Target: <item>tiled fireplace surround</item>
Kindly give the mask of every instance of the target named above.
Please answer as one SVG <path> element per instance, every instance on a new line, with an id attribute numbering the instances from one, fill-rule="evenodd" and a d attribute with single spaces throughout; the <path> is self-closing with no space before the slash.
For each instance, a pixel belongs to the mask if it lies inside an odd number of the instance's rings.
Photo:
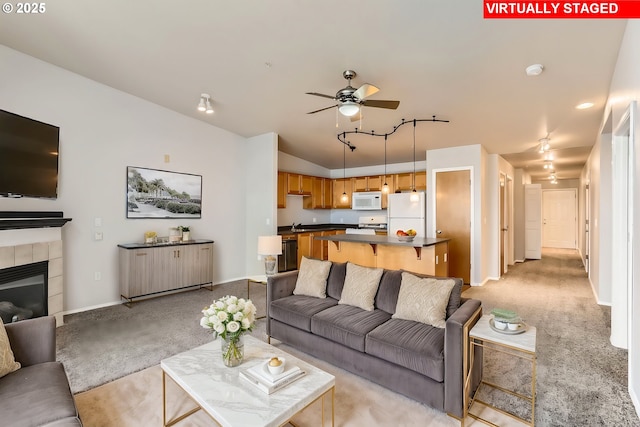
<path id="1" fill-rule="evenodd" d="M 0 269 L 44 261 L 48 261 L 48 314 L 55 316 L 57 326 L 63 325 L 63 298 L 64 294 L 63 265 L 63 249 L 61 227 L 47 227 L 45 228 L 35 228 L 0 230 Z"/>

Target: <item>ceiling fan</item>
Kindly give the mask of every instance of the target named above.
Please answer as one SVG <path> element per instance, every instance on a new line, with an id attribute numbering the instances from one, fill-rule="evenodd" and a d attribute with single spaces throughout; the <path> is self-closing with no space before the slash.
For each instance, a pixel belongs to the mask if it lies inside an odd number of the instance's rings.
<path id="1" fill-rule="evenodd" d="M 347 70 L 343 72 L 343 77 L 348 80 L 348 86 L 338 91 L 335 96 L 326 95 L 314 92 L 307 92 L 306 94 L 332 99 L 338 102 L 337 104 L 307 113 L 312 114 L 336 107 L 338 107 L 338 111 L 345 116 L 352 118 L 358 114 L 361 106 L 391 109 L 397 109 L 399 105 L 399 101 L 383 100 L 365 100 L 370 96 L 378 92 L 379 88 L 370 84 L 366 83 L 362 85 L 357 89 L 351 86 L 351 80 L 356 76 L 356 72 L 352 70 Z"/>

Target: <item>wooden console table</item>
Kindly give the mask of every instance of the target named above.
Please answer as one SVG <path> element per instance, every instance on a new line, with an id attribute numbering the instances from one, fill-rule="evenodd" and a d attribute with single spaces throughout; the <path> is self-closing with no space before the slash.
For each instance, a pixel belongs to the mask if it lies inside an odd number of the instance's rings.
<path id="1" fill-rule="evenodd" d="M 213 240 L 194 240 L 185 242 L 175 243 L 146 244 L 136 243 L 118 245 L 119 255 L 119 276 L 121 297 L 131 303 L 135 298 L 197 286 L 212 284 L 213 278 Z"/>

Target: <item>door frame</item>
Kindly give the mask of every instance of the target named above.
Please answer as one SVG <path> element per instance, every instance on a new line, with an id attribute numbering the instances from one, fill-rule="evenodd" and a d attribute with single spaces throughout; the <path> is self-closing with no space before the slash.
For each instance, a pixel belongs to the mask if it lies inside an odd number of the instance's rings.
<path id="1" fill-rule="evenodd" d="M 470 239 L 469 243 L 470 249 L 470 259 L 471 263 L 470 270 L 470 286 L 479 286 L 481 283 L 474 282 L 476 268 L 475 251 L 473 243 L 475 232 L 475 191 L 474 168 L 473 166 L 464 166 L 460 167 L 436 168 L 432 169 L 431 177 L 431 194 L 430 198 L 432 202 L 431 205 L 431 234 L 436 237 L 436 219 L 436 194 L 437 173 L 443 172 L 464 171 L 469 171 L 470 179 L 470 202 L 469 207 L 470 223 Z"/>

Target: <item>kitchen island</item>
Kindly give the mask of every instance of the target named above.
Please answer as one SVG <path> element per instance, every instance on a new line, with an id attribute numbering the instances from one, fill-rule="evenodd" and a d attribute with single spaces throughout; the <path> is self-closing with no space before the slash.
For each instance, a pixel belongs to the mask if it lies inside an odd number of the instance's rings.
<path id="1" fill-rule="evenodd" d="M 448 238 L 424 238 L 416 237 L 412 242 L 402 242 L 395 236 L 365 235 L 337 234 L 339 235 L 314 237 L 318 240 L 329 241 L 328 250 L 328 260 L 339 262 L 351 262 L 363 266 L 390 269 L 401 269 L 412 272 L 444 277 L 448 276 Z"/>

